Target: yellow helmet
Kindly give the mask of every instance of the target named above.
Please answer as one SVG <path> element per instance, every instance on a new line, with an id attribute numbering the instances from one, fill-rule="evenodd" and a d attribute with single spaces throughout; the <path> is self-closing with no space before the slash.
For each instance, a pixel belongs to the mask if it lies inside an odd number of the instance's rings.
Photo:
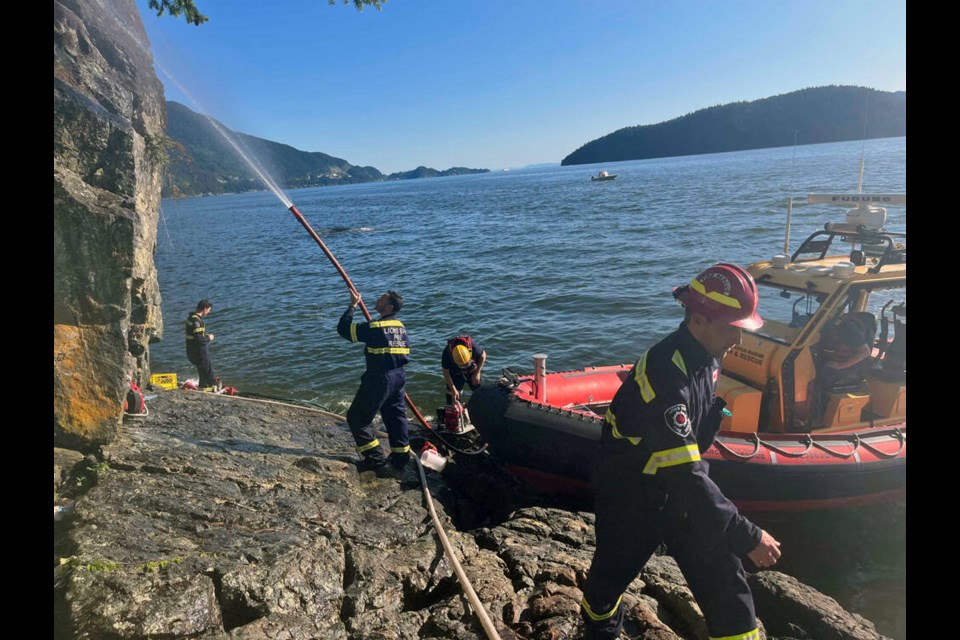
<path id="1" fill-rule="evenodd" d="M 465 366 L 472 360 L 472 351 L 463 345 L 458 345 L 453 348 L 452 353 L 453 360 L 455 361 L 458 366 Z"/>

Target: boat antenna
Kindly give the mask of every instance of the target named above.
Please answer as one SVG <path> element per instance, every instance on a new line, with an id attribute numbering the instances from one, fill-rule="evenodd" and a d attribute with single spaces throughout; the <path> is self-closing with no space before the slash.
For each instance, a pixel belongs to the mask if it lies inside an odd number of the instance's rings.
<path id="1" fill-rule="evenodd" d="M 857 193 L 861 195 L 862 191 L 864 164 L 864 155 L 867 126 L 869 99 L 869 94 L 866 94 L 865 99 L 863 122 L 863 130 L 861 140 L 861 152 L 859 165 Z"/>
<path id="2" fill-rule="evenodd" d="M 795 129 L 794 134 L 793 152 L 792 156 L 790 176 L 788 186 L 788 191 L 789 195 L 788 202 L 786 222 L 786 227 L 784 243 L 784 253 L 789 255 L 789 244 L 790 226 L 792 210 L 792 201 L 793 181 L 797 140 L 797 132 Z"/>
<path id="3" fill-rule="evenodd" d="M 864 162 L 863 147 L 861 150 L 861 155 L 859 164 L 858 181 L 857 193 L 862 194 L 863 175 L 864 169 Z"/>

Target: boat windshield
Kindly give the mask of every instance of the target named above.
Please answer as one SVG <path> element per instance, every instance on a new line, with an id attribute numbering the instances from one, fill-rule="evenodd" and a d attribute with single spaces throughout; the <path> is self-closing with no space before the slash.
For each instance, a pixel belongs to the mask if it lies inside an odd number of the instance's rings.
<path id="1" fill-rule="evenodd" d="M 751 332 L 782 344 L 790 344 L 799 331 L 814 318 L 827 297 L 827 293 L 798 290 L 778 285 L 757 284 L 760 296 L 759 311 L 764 320 L 764 326 Z M 885 316 L 889 322 L 894 322 L 894 314 L 898 315 L 901 321 L 905 320 L 906 288 L 902 282 L 853 287 L 833 316 L 861 308 L 874 316 L 879 323 Z"/>
<path id="2" fill-rule="evenodd" d="M 805 326 L 817 312 L 821 304 L 826 298 L 826 293 L 802 291 L 781 286 L 765 285 L 758 282 L 758 291 L 760 296 L 759 311 L 764 320 L 765 326 L 753 332 L 759 335 L 764 335 L 782 342 L 784 337 L 777 332 L 774 336 L 763 329 L 769 322 L 772 327 L 787 327 L 798 330 Z"/>
<path id="3" fill-rule="evenodd" d="M 891 307 L 897 305 L 903 309 L 905 315 L 906 299 L 906 286 L 898 286 L 873 291 L 870 296 L 865 309 L 879 318 L 885 315 L 890 317 L 892 313 Z"/>

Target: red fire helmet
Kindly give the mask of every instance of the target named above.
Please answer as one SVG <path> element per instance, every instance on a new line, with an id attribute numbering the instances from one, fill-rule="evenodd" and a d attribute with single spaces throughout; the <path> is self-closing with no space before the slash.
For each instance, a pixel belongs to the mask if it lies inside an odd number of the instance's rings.
<path id="1" fill-rule="evenodd" d="M 717 320 L 752 331 L 762 326 L 763 320 L 758 313 L 758 292 L 753 277 L 745 270 L 738 266 L 726 263 L 718 263 L 706 269 L 696 276 L 689 284 L 673 289 L 673 295 L 683 306 L 712 320 Z"/>

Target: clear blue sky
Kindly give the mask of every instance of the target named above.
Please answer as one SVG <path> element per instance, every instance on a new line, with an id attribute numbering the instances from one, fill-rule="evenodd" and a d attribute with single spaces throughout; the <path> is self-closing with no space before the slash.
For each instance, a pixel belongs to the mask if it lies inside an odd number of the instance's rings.
<path id="1" fill-rule="evenodd" d="M 181 18 L 157 17 L 143 0 L 137 0 L 156 61 L 190 93 L 189 99 L 160 71 L 167 97 L 212 116 L 233 129 L 309 151 L 320 151 L 389 173 L 424 165 L 439 169 L 460 166 L 495 169 L 558 161 L 584 143 L 623 127 L 662 122 L 705 107 L 829 84 L 861 85 L 889 91 L 906 89 L 906 0 L 388 0 L 380 11 L 315 0 L 196 0 L 210 21 L 197 28 Z"/>

